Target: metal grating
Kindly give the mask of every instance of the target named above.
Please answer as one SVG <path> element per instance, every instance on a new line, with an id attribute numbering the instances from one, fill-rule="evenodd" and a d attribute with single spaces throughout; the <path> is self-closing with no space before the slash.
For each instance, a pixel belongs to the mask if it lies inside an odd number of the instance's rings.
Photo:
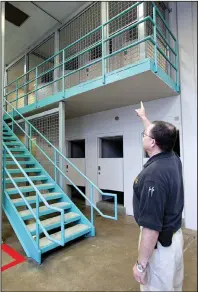
<path id="1" fill-rule="evenodd" d="M 137 62 L 139 59 L 139 45 L 132 48 L 126 50 L 109 58 L 107 62 L 107 68 L 108 72 L 115 70 L 123 66 Z M 138 40 L 138 26 L 127 31 L 120 34 L 120 35 L 113 38 L 108 41 L 107 46 L 110 54 Z M 137 8 L 130 9 L 130 11 L 114 20 L 108 25 L 108 30 L 110 36 L 117 32 L 133 23 L 137 22 L 138 18 L 138 12 Z M 109 7 L 108 12 L 109 10 L 109 19 L 111 19 L 129 7 L 135 4 L 137 2 L 127 1 L 122 2 L 118 1 L 116 2 L 112 1 L 108 3 Z"/>
<path id="2" fill-rule="evenodd" d="M 59 148 L 59 115 L 58 113 L 54 113 L 42 117 L 36 118 L 31 120 L 31 122 L 35 128 L 36 128 L 57 148 Z M 35 157 L 38 161 L 53 178 L 54 178 L 54 169 L 53 164 L 48 161 L 48 160 L 42 152 L 36 146 L 32 145 L 32 150 L 34 154 Z M 32 134 L 36 142 L 47 155 L 53 160 L 54 160 L 54 152 L 52 147 L 47 143 L 45 141 L 41 136 L 36 133 L 36 131 L 33 131 Z M 57 157 L 57 164 L 59 160 L 59 157 Z"/>
<path id="3" fill-rule="evenodd" d="M 25 123 L 23 122 L 18 122 L 19 126 L 15 124 L 14 127 L 14 132 L 18 138 L 19 138 L 22 143 L 25 143 L 25 135 L 23 131 L 24 130 L 25 132 Z M 22 128 L 23 130 L 20 129 Z"/>
<path id="4" fill-rule="evenodd" d="M 80 14 L 70 22 L 62 29 L 60 31 L 60 49 L 64 48 L 81 38 L 96 28 L 101 25 L 101 2 L 96 2 L 90 6 L 90 7 Z M 70 73 L 74 70 L 79 69 L 87 64 L 88 64 L 101 57 L 102 53 L 102 48 L 100 44 L 97 47 L 97 42 L 101 40 L 101 30 L 93 33 L 82 40 L 79 41 L 66 50 L 65 51 L 65 60 L 69 58 L 71 59 L 65 64 L 64 69 L 64 74 Z M 69 88 L 78 84 L 97 77 L 101 75 L 101 61 L 95 64 L 72 74 L 65 78 L 65 88 Z M 80 55 L 78 54 L 88 48 L 95 43 L 96 46 L 91 49 L 87 52 Z M 63 68 L 59 69 L 62 75 Z M 62 55 L 61 58 L 62 61 Z"/>
<path id="5" fill-rule="evenodd" d="M 7 93 L 14 91 L 13 93 L 9 94 L 8 93 L 7 99 L 9 102 L 13 101 L 12 104 L 15 108 L 17 103 L 18 103 L 18 108 L 20 108 L 24 107 L 24 98 L 19 98 L 22 97 L 24 94 L 24 88 L 19 88 L 18 93 L 18 102 L 14 101 L 17 97 L 17 92 L 15 91 L 17 86 L 20 87 L 24 84 L 25 80 L 25 77 L 21 77 L 16 83 L 16 81 L 7 87 Z M 24 57 L 21 59 L 12 66 L 7 70 L 7 80 L 8 84 L 10 83 L 17 78 L 24 74 L 24 71 L 25 57 Z M 7 109 L 9 111 L 12 109 L 8 104 Z"/>
<path id="6" fill-rule="evenodd" d="M 169 65 L 166 60 L 158 50 L 157 57 L 158 60 L 158 64 L 167 74 Z M 146 43 L 146 57 L 148 57 L 154 59 L 154 45 L 149 41 L 147 42 Z M 150 2 L 145 2 L 144 5 L 144 11 L 145 17 L 149 15 L 153 18 L 153 10 L 152 3 Z M 168 55 L 168 51 L 167 53 L 166 45 L 160 35 L 157 32 L 157 43 L 158 45 L 165 54 L 167 57 Z M 164 36 L 168 35 L 167 34 L 167 30 L 164 24 L 158 15 L 156 20 L 158 28 L 159 28 Z M 146 21 L 145 26 L 146 36 L 151 35 L 153 35 L 153 27 L 151 23 L 152 22 Z M 163 3 L 158 1 L 159 2 L 155 2 L 156 5 L 165 19 L 165 11 L 166 9 Z"/>
<path id="7" fill-rule="evenodd" d="M 32 51 L 28 54 L 28 71 L 37 66 L 48 59 L 50 57 L 54 55 L 54 35 L 48 39 L 43 42 Z M 49 82 L 53 81 L 54 77 L 53 74 L 53 70 L 49 72 L 46 72 L 54 67 L 54 58 L 51 59 L 40 66 L 38 68 L 38 75 L 44 74 L 39 78 L 38 79 L 38 87 L 39 89 L 43 86 L 46 86 L 41 89 L 37 91 L 37 95 L 38 99 L 41 99 L 45 97 L 53 94 L 53 84 L 48 85 Z M 27 91 L 30 92 L 35 89 L 36 89 L 36 82 L 34 79 L 33 81 L 29 83 L 27 87 L 28 87 Z M 31 104 L 35 102 L 35 92 L 33 92 L 28 94 L 28 104 Z M 27 79 L 30 81 L 36 77 L 36 70 L 33 70 L 28 74 Z"/>

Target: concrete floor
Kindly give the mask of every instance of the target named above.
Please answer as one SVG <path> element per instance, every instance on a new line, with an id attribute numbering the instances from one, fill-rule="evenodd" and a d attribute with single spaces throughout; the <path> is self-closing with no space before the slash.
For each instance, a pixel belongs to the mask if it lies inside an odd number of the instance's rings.
<path id="1" fill-rule="evenodd" d="M 101 218 L 100 216 L 96 216 L 95 221 L 97 236 L 92 238 L 85 238 L 51 252 L 50 254 L 46 256 L 43 262 L 40 266 L 29 259 L 25 262 L 7 270 L 2 273 L 2 291 L 100 291 L 139 291 L 139 286 L 132 276 L 132 268 L 137 258 L 137 249 L 139 229 L 131 216 L 119 216 L 119 221 L 113 221 Z M 197 291 L 197 233 L 183 229 L 185 242 L 184 251 L 185 268 L 184 291 Z M 6 243 L 23 255 L 25 255 L 23 250 L 7 220 L 3 220 L 3 235 Z M 2 251 L 2 265 L 6 265 L 9 261 L 8 257 Z"/>

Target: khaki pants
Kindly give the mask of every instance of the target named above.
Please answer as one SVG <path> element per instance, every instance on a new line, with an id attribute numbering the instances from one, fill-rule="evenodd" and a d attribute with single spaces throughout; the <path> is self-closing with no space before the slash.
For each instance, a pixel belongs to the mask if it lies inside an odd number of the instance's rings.
<path id="1" fill-rule="evenodd" d="M 152 256 L 149 261 L 149 264 L 147 270 L 147 275 L 148 281 L 146 285 L 140 285 L 140 290 L 143 291 L 182 291 L 182 287 L 184 274 L 183 253 L 183 236 L 181 228 L 174 234 L 172 239 L 172 243 L 170 247 L 163 247 L 158 241 L 157 245 L 157 249 L 155 249 Z M 139 245 L 141 238 L 141 233 L 140 231 Z"/>

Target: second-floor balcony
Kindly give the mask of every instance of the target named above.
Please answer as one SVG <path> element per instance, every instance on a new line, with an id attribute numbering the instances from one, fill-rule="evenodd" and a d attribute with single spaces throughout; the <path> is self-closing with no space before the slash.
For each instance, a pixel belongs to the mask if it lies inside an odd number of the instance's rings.
<path id="1" fill-rule="evenodd" d="M 120 28 L 116 28 L 117 20 L 121 21 L 123 16 L 135 9 L 139 9 L 143 2 L 138 2 L 115 16 L 77 40 L 67 46 L 46 60 L 16 79 L 8 83 L 5 89 L 5 98 L 23 113 L 29 112 L 42 107 L 46 108 L 62 100 L 67 100 L 68 108 L 68 117 L 72 117 L 76 116 L 137 103 L 141 100 L 146 101 L 177 95 L 179 94 L 178 49 L 178 44 L 176 38 L 171 31 L 163 16 L 154 3 L 151 4 L 152 9 L 149 13 L 145 13 L 135 21 Z M 7 111 L 10 111 L 9 106 L 7 106 Z"/>

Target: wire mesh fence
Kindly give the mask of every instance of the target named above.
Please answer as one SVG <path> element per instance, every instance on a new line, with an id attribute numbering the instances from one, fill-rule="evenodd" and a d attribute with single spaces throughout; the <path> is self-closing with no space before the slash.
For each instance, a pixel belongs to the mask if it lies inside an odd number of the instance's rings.
<path id="1" fill-rule="evenodd" d="M 59 122 L 58 113 L 52 113 L 54 114 L 47 115 L 43 117 L 41 117 L 35 118 L 31 120 L 32 125 L 45 137 L 50 141 L 52 145 L 53 145 L 57 148 L 59 148 Z M 41 135 L 40 135 L 34 130 L 32 130 L 32 136 L 36 143 L 39 147 L 36 147 L 33 143 L 32 146 L 32 150 L 36 159 L 44 168 L 50 175 L 53 178 L 55 178 L 55 172 L 54 165 L 50 162 L 49 161 L 45 155 L 46 154 L 53 162 L 54 160 L 54 152 L 53 147 L 52 147 L 43 139 Z M 56 160 L 58 166 L 59 164 L 59 157 L 56 157 Z M 41 147 L 42 151 L 38 148 Z M 45 154 L 42 153 L 44 152 Z"/>
<path id="2" fill-rule="evenodd" d="M 59 32 L 59 49 L 61 50 L 54 55 L 54 35 L 45 41 L 28 54 L 28 68 L 29 72 L 7 87 L 8 100 L 13 101 L 13 105 L 19 108 L 27 104 L 32 104 L 46 97 L 53 96 L 55 93 L 65 91 L 70 88 L 96 78 L 120 68 L 139 62 L 142 57 L 142 47 L 139 43 L 131 47 L 127 47 L 143 39 L 148 36 L 154 37 L 154 31 L 152 22 L 148 20 L 141 26 L 137 23 L 140 19 L 140 8 L 138 2 L 128 1 L 109 1 L 107 4 L 107 15 L 108 23 L 102 28 L 102 6 L 101 2 L 96 2 L 92 4 L 63 27 Z M 170 64 L 169 60 L 175 64 L 175 55 L 172 50 L 168 47 L 166 39 L 169 41 L 173 49 L 175 44 L 169 31 L 157 12 L 156 18 L 157 28 L 157 47 L 158 45 L 157 58 L 158 66 L 172 78 L 176 83 L 176 71 Z M 17 76 L 24 73 L 24 59 L 20 61 L 23 66 L 18 63 L 14 67 L 18 69 L 11 68 L 8 74 L 8 83 L 13 79 L 17 71 Z M 148 40 L 144 44 L 144 57 L 155 60 L 154 50 L 154 44 Z M 150 16 L 153 18 L 153 6 L 151 2 L 143 2 L 143 17 Z M 165 20 L 166 8 L 163 2 L 155 2 Z M 107 41 L 102 43 L 107 36 Z M 123 11 L 127 9 L 127 13 Z M 108 54 L 108 58 L 104 59 Z M 121 13 L 118 17 L 115 16 Z M 103 68 L 103 61 L 105 65 Z"/>

